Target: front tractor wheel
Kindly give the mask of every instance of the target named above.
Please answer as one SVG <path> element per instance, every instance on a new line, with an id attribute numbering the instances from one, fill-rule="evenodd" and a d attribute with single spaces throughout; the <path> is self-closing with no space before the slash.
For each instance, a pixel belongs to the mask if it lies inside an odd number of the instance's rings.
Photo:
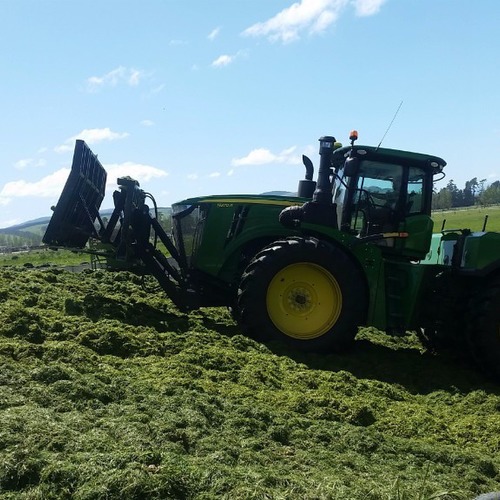
<path id="1" fill-rule="evenodd" d="M 312 238 L 291 238 L 273 243 L 256 255 L 243 274 L 238 294 L 238 306 L 242 328 L 250 336 L 263 340 L 285 340 L 305 350 L 337 350 L 349 344 L 355 337 L 358 325 L 363 322 L 366 308 L 366 297 L 363 276 L 348 256 L 341 250 L 327 243 Z"/>
<path id="2" fill-rule="evenodd" d="M 342 292 L 336 279 L 329 271 L 320 265 L 304 262 L 291 264 L 276 273 L 269 284 L 266 295 L 266 308 L 270 319 L 276 328 L 293 338 L 301 340 L 310 340 L 321 336 L 331 330 L 339 318 L 342 307 Z"/>

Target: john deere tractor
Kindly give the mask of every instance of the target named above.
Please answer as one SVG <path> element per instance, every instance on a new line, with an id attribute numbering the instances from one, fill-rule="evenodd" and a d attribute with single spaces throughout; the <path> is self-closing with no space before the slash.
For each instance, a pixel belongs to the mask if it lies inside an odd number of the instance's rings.
<path id="1" fill-rule="evenodd" d="M 344 147 L 329 136 L 319 138 L 319 168 L 315 182 L 313 162 L 304 155 L 305 177 L 299 184 L 296 196 L 245 195 L 207 196 L 183 200 L 172 205 L 172 231 L 167 233 L 159 222 L 154 197 L 140 189 L 139 182 L 129 178 L 118 178 L 119 189 L 113 193 L 114 210 L 107 223 L 98 215 L 106 184 L 106 171 L 84 142 L 77 140 L 71 172 L 44 236 L 44 242 L 50 246 L 85 250 L 104 258 L 110 265 L 154 276 L 170 298 L 181 309 L 188 310 L 208 306 L 229 306 L 244 333 L 259 340 L 285 340 L 298 349 L 325 352 L 344 348 L 353 341 L 359 327 L 367 324 L 397 335 L 411 330 L 422 332 L 427 342 L 464 344 L 481 362 L 500 378 L 500 234 L 486 231 L 473 232 L 468 229 L 444 230 L 434 236 L 431 215 L 433 180 L 444 173 L 445 160 L 431 155 L 355 144 L 358 135 L 352 132 L 349 145 Z"/>

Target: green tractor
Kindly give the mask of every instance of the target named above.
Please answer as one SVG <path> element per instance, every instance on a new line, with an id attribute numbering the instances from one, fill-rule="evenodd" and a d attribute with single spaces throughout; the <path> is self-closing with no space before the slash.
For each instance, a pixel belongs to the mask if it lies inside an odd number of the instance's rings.
<path id="1" fill-rule="evenodd" d="M 277 340 L 289 342 L 296 349 L 323 352 L 342 349 L 351 344 L 360 326 L 372 326 L 396 335 L 411 331 L 421 332 L 425 341 L 437 345 L 444 342 L 465 345 L 483 365 L 500 378 L 500 234 L 486 231 L 444 230 L 434 236 L 431 205 L 434 177 L 442 175 L 446 162 L 437 156 L 355 144 L 357 133 L 352 133 L 347 148 L 329 136 L 319 138 L 320 162 L 316 182 L 312 161 L 304 155 L 305 179 L 300 180 L 296 196 L 251 195 L 217 195 L 187 199 L 172 205 L 171 232 L 167 233 L 159 222 L 154 197 L 140 189 L 138 182 L 129 178 L 118 178 L 119 189 L 113 193 L 115 209 L 106 223 L 98 213 L 105 192 L 106 171 L 83 141 L 77 140 L 71 172 L 44 236 L 46 245 L 91 251 L 116 267 L 153 275 L 178 308 L 189 310 L 207 306 L 228 306 L 245 334 L 262 341 Z"/>

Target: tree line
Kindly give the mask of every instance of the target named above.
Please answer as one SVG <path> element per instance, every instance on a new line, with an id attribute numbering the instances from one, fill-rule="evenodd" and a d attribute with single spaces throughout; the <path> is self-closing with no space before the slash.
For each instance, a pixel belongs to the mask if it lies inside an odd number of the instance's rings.
<path id="1" fill-rule="evenodd" d="M 486 187 L 486 179 L 479 180 L 475 177 L 467 181 L 463 189 L 458 188 L 454 181 L 450 180 L 447 185 L 438 191 L 434 191 L 432 207 L 434 210 L 473 206 L 478 205 L 484 206 L 494 204 L 500 204 L 500 181 L 496 181 Z"/>
<path id="2" fill-rule="evenodd" d="M 36 246 L 41 245 L 42 241 L 42 237 L 41 235 L 24 231 L 13 231 L 9 233 L 6 232 L 0 233 L 0 249 L 3 247 L 11 247 L 32 246 Z"/>

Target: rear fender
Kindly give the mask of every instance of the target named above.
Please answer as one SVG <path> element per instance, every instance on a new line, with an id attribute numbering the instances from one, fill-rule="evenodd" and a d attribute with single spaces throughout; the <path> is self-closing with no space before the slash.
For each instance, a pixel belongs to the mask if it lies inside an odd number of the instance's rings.
<path id="1" fill-rule="evenodd" d="M 463 274 L 472 274 L 480 276 L 485 276 L 492 274 L 500 269 L 500 233 L 492 232 L 475 232 L 468 235 L 465 239 L 462 257 L 460 263 L 460 272 Z"/>

